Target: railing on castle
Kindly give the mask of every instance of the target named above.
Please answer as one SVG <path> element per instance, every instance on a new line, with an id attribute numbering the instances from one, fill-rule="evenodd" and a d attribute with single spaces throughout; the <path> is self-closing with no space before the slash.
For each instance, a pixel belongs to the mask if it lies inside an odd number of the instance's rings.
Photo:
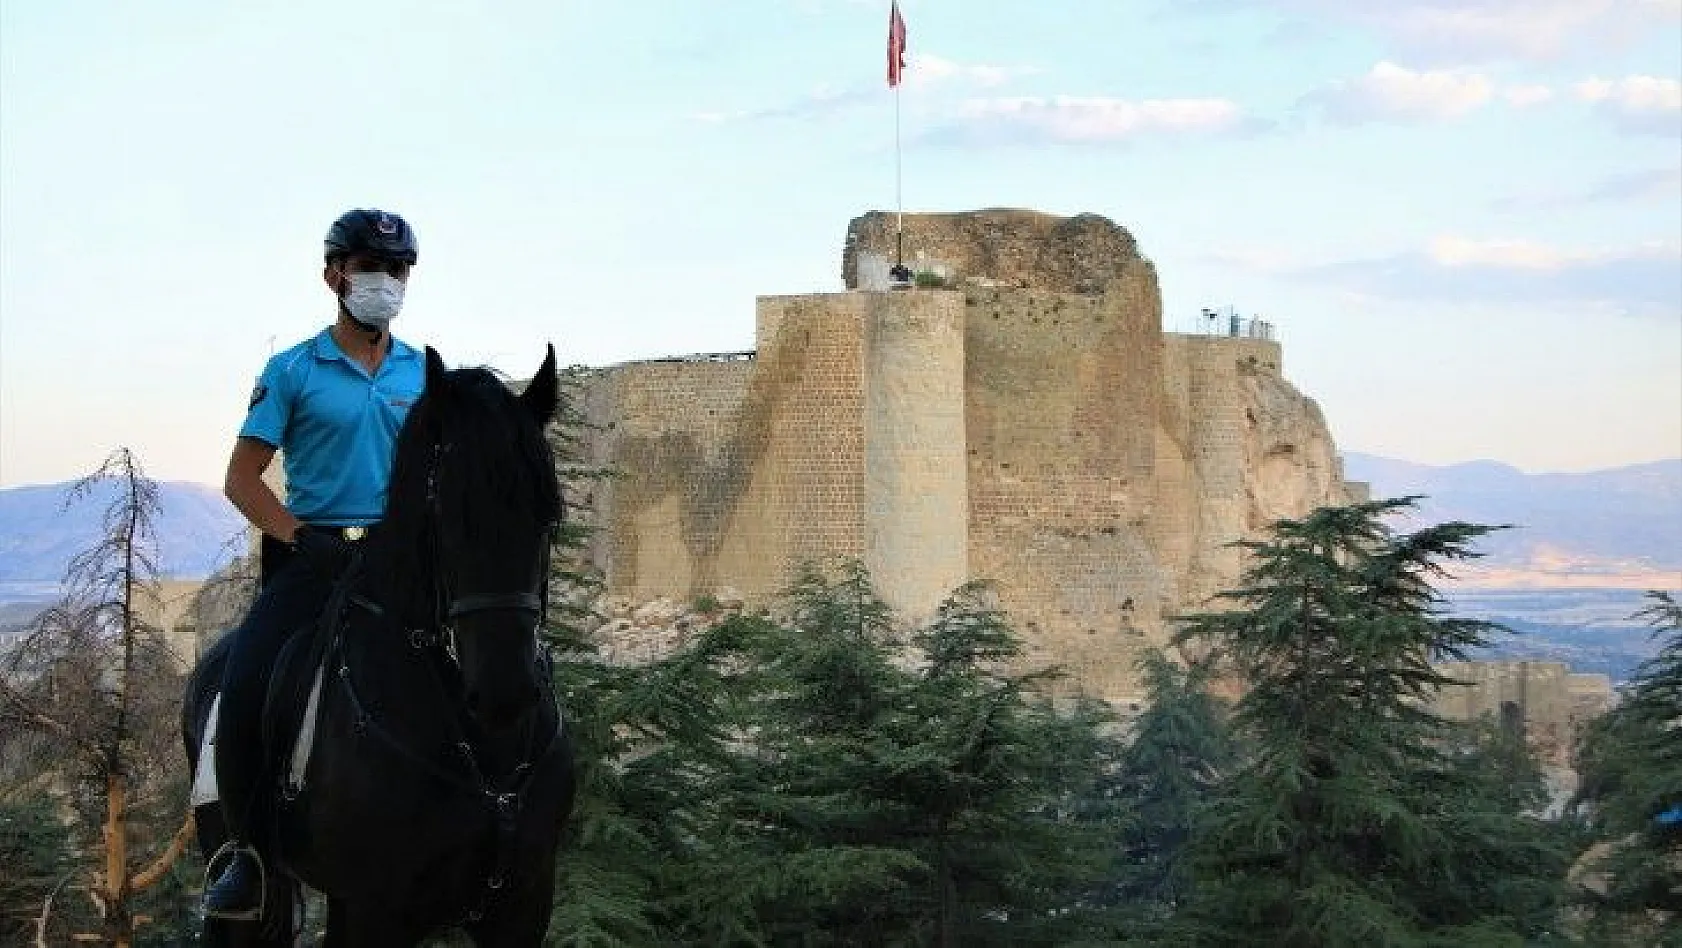
<path id="1" fill-rule="evenodd" d="M 623 364 L 713 362 L 727 362 L 748 361 L 755 358 L 757 350 L 743 350 L 730 352 L 698 353 L 633 360 Z"/>
<path id="2" fill-rule="evenodd" d="M 1219 309 L 1203 309 L 1197 316 L 1181 320 L 1179 325 L 1171 331 L 1181 334 L 1214 337 L 1257 339 L 1271 341 L 1275 340 L 1275 329 L 1273 324 L 1259 318 L 1243 316 L 1230 307 Z"/>

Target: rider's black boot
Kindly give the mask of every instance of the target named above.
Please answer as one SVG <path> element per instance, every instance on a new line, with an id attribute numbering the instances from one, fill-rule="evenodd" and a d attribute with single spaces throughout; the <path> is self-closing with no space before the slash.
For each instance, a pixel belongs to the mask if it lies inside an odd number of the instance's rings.
<path id="1" fill-rule="evenodd" d="M 228 866 L 217 880 L 204 891 L 203 908 L 205 916 L 233 920 L 251 920 L 260 917 L 263 900 L 263 886 L 262 871 L 258 858 L 252 849 L 242 846 L 235 849 Z"/>
<path id="2" fill-rule="evenodd" d="M 252 844 L 260 837 L 265 809 L 259 787 L 263 785 L 263 764 L 260 733 L 251 733 L 248 714 L 239 714 L 238 693 L 227 689 L 222 696 L 227 707 L 218 723 L 218 735 L 213 748 L 222 813 L 230 837 L 226 847 L 233 855 L 215 882 L 207 884 L 202 899 L 204 916 L 232 920 L 252 920 L 260 917 L 264 902 L 262 862 Z"/>

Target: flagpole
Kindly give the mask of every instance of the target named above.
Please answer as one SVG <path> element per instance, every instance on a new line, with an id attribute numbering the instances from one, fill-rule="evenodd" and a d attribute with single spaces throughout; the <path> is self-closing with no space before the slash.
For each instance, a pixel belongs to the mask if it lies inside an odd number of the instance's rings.
<path id="1" fill-rule="evenodd" d="M 902 180 L 901 135 L 900 110 L 900 84 L 895 84 L 895 133 L 896 179 L 896 207 L 897 211 L 896 228 L 896 265 L 903 266 L 903 203 Z"/>
<path id="2" fill-rule="evenodd" d="M 894 92 L 895 110 L 895 175 L 896 209 L 896 259 L 891 274 L 894 281 L 908 280 L 903 263 L 903 195 L 901 113 L 901 89 L 906 39 L 905 26 L 899 10 L 897 0 L 893 0 L 890 6 L 888 41 L 888 81 Z"/>

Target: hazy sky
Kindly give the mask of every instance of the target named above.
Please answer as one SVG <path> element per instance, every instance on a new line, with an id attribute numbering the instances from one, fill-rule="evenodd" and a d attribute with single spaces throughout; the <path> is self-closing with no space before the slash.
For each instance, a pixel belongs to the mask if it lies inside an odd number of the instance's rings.
<path id="1" fill-rule="evenodd" d="M 840 290 L 840 246 L 850 217 L 894 204 L 894 98 L 884 79 L 887 0 L 616 0 L 612 2 L 63 2 L 0 3 L 0 487 L 78 477 L 119 444 L 132 447 L 153 477 L 218 482 L 255 377 L 268 353 L 318 331 L 333 315 L 319 269 L 326 225 L 348 206 L 384 206 L 410 218 L 422 247 L 397 335 L 437 346 L 450 364 L 487 363 L 523 378 L 552 340 L 564 361 L 596 365 L 652 356 L 752 348 L 755 295 Z M 1276 323 L 1288 377 L 1323 406 L 1339 447 L 1436 464 L 1491 457 L 1531 471 L 1583 470 L 1682 454 L 1682 0 L 904 0 L 911 61 L 902 91 L 905 209 L 946 211 L 1001 206 L 1103 214 L 1131 230 L 1162 278 L 1167 329 L 1187 325 L 1201 307 L 1232 305 Z"/>

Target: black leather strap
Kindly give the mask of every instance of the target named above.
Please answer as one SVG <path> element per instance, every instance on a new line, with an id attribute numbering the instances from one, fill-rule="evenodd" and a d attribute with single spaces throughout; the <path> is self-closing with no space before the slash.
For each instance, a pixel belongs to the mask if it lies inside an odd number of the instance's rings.
<path id="1" fill-rule="evenodd" d="M 537 594 L 529 592 L 517 593 L 487 594 L 470 595 L 459 597 L 452 601 L 447 614 L 448 618 L 453 619 L 465 614 L 482 611 L 502 609 L 512 609 L 536 612 L 541 611 L 542 601 Z"/>

